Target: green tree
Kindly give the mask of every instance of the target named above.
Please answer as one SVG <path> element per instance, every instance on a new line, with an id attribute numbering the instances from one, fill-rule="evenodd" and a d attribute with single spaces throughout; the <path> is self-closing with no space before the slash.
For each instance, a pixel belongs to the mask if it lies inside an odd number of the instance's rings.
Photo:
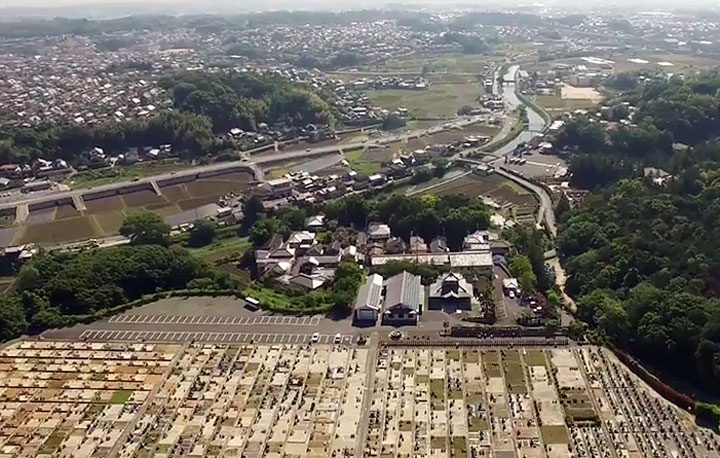
<path id="1" fill-rule="evenodd" d="M 162 219 L 159 215 L 149 212 L 134 214 L 126 217 L 119 231 L 124 236 L 130 238 L 132 243 L 137 245 L 142 244 L 155 244 L 165 246 L 169 245 L 169 236 L 170 228 Z"/>
<path id="2" fill-rule="evenodd" d="M 299 231 L 305 229 L 305 224 L 307 217 L 306 213 L 300 209 L 294 208 L 287 211 L 283 214 L 281 218 L 285 225 L 289 227 L 292 231 Z"/>
<path id="3" fill-rule="evenodd" d="M 189 236 L 188 245 L 192 247 L 199 247 L 207 245 L 211 243 L 215 237 L 216 233 L 216 222 L 206 219 L 195 221 L 193 228 L 189 232 Z"/>
<path id="4" fill-rule="evenodd" d="M 260 247 L 266 243 L 272 236 L 277 234 L 283 236 L 285 239 L 289 234 L 289 229 L 282 221 L 276 218 L 266 218 L 258 221 L 252 226 L 250 230 L 249 239 L 254 247 Z"/>
<path id="5" fill-rule="evenodd" d="M 262 201 L 257 195 L 252 195 L 245 201 L 243 207 L 244 221 L 243 221 L 246 226 L 252 226 L 260 217 L 264 211 L 264 206 Z"/>

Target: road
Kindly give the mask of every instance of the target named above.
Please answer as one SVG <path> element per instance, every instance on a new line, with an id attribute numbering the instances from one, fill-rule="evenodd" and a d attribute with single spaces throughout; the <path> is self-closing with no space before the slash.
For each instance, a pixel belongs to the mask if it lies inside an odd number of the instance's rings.
<path id="1" fill-rule="evenodd" d="M 543 187 L 525 179 L 516 174 L 509 172 L 498 167 L 494 172 L 514 182 L 534 193 L 539 200 L 540 206 L 536 217 L 538 224 L 544 224 L 554 239 L 557 234 L 557 228 L 550 194 Z"/>
<path id="2" fill-rule="evenodd" d="M 461 118 L 444 124 L 425 129 L 420 129 L 400 134 L 394 133 L 366 141 L 347 144 L 335 144 L 305 149 L 300 149 L 270 154 L 260 154 L 252 157 L 252 161 L 247 160 L 227 162 L 205 165 L 182 171 L 160 174 L 133 181 L 129 180 L 85 189 L 71 190 L 39 195 L 14 195 L 14 200 L 6 199 L 0 202 L 0 210 L 14 207 L 67 198 L 76 198 L 90 192 L 97 192 L 117 190 L 129 186 L 136 186 L 146 184 L 151 185 L 156 182 L 168 179 L 240 167 L 250 167 L 255 169 L 256 179 L 261 179 L 261 172 L 255 167 L 281 162 L 303 159 L 335 153 L 375 147 L 379 147 L 407 139 L 412 139 L 430 135 L 450 129 L 462 128 L 485 119 L 483 116 Z"/>

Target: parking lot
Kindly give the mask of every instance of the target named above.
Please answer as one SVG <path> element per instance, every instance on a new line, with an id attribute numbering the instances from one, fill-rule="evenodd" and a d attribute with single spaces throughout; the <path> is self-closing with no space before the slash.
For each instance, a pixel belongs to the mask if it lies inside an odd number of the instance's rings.
<path id="1" fill-rule="evenodd" d="M 204 325 L 233 325 L 242 326 L 265 325 L 304 326 L 317 326 L 320 322 L 320 317 L 269 316 L 265 315 L 244 317 L 220 316 L 198 316 L 176 315 L 144 315 L 122 314 L 111 317 L 107 322 L 114 323 L 153 324 L 181 324 Z"/>
<path id="2" fill-rule="evenodd" d="M 139 341 L 156 342 L 188 342 L 193 341 L 215 343 L 243 343 L 270 344 L 274 343 L 291 344 L 310 343 L 313 333 L 276 333 L 272 334 L 244 332 L 210 332 L 188 331 L 142 331 L 102 329 L 90 329 L 83 331 L 80 335 L 80 339 L 88 341 L 128 341 L 135 342 Z M 319 334 L 318 344 L 330 344 L 334 342 L 336 334 Z M 352 344 L 357 340 L 355 335 L 340 334 L 341 344 Z"/>

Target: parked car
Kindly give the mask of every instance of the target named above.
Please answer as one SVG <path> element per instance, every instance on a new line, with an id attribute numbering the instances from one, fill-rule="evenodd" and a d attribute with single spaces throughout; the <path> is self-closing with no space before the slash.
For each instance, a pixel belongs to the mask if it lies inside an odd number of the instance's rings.
<path id="1" fill-rule="evenodd" d="M 317 343 L 319 340 L 320 335 L 318 334 L 320 333 L 316 332 L 312 335 L 311 342 L 313 343 Z"/>

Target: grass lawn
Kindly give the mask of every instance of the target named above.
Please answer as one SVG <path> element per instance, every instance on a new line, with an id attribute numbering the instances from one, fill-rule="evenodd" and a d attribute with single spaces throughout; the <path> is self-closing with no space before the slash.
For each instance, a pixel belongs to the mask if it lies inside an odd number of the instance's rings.
<path id="1" fill-rule="evenodd" d="M 456 84 L 435 84 L 425 91 L 403 90 L 376 90 L 366 91 L 370 101 L 381 107 L 392 110 L 402 107 L 406 107 L 415 118 L 431 118 L 435 117 L 442 118 L 454 117 L 461 106 L 476 104 L 476 99 L 484 92 L 480 84 L 470 83 L 460 83 Z"/>
<path id="2" fill-rule="evenodd" d="M 245 252 L 251 245 L 247 237 L 228 237 L 230 238 L 219 239 L 206 246 L 197 248 L 188 248 L 189 252 L 207 262 L 215 261 L 233 255 L 239 255 Z"/>
<path id="3" fill-rule="evenodd" d="M 365 158 L 362 150 L 355 150 L 357 151 L 352 151 L 345 154 L 346 158 L 350 164 L 351 168 L 357 172 L 361 174 L 370 175 L 377 173 L 381 168 L 381 164 L 373 161 L 369 161 Z"/>
<path id="4" fill-rule="evenodd" d="M 129 400 L 133 393 L 133 390 L 116 390 L 109 401 L 110 404 L 125 404 Z"/>
<path id="5" fill-rule="evenodd" d="M 275 179 L 283 177 L 283 176 L 291 171 L 289 168 L 285 167 L 280 167 L 282 168 L 277 168 L 270 170 L 268 174 L 270 179 Z"/>
<path id="6" fill-rule="evenodd" d="M 467 448 L 466 439 L 463 437 L 455 436 L 451 438 L 451 458 L 467 458 Z"/>
<path id="7" fill-rule="evenodd" d="M 13 226 L 15 221 L 15 216 L 14 214 L 12 215 L 0 215 L 0 229 L 7 228 Z"/>
<path id="8" fill-rule="evenodd" d="M 117 182 L 130 180 L 134 178 L 141 178 L 158 174 L 176 171 L 191 167 L 190 163 L 182 162 L 178 162 L 174 161 L 157 161 L 137 163 L 129 166 L 118 166 L 107 169 L 83 171 L 69 178 L 65 183 L 75 189 L 82 188 L 88 188 Z"/>

